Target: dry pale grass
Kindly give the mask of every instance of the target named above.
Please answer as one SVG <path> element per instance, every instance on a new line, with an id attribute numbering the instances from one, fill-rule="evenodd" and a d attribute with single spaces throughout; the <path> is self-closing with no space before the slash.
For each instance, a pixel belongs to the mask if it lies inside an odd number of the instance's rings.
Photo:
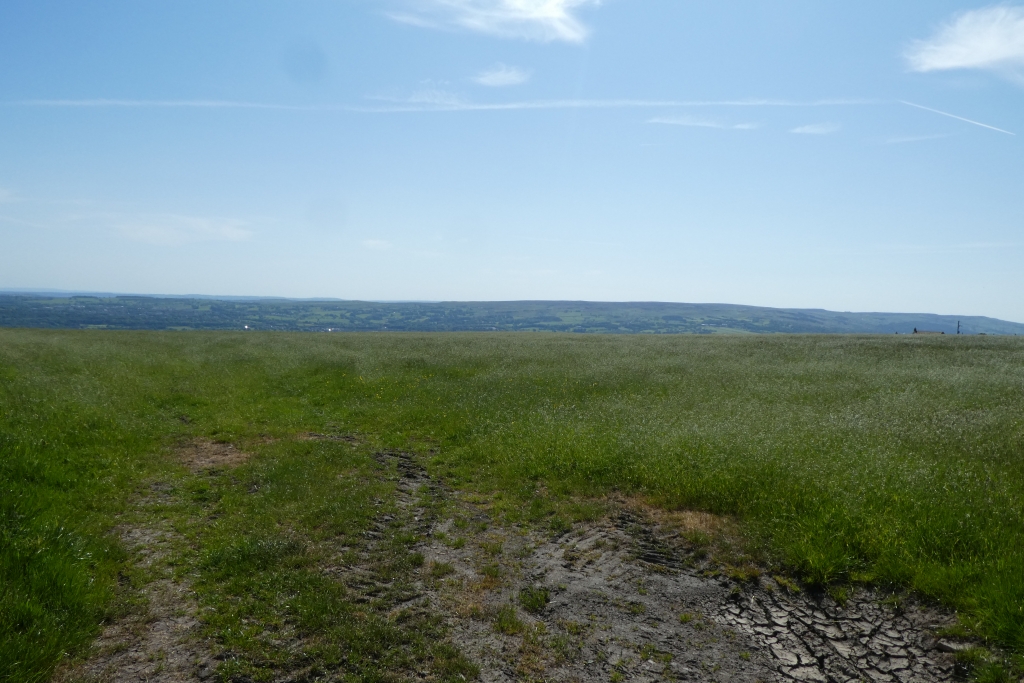
<path id="1" fill-rule="evenodd" d="M 697 534 L 706 536 L 710 540 L 735 544 L 741 540 L 739 523 L 733 517 L 692 510 L 674 510 L 665 508 L 659 501 L 645 497 L 616 495 L 608 497 L 614 507 L 629 511 L 653 523 L 665 531 L 675 532 L 688 537 Z"/>
<path id="2" fill-rule="evenodd" d="M 178 460 L 193 472 L 198 472 L 213 469 L 235 467 L 247 461 L 251 456 L 247 453 L 240 450 L 230 443 L 222 443 L 209 440 L 196 439 L 178 448 L 176 454 Z"/>
<path id="3" fill-rule="evenodd" d="M 734 517 L 692 510 L 672 510 L 661 507 L 654 501 L 641 498 L 629 498 L 619 502 L 627 509 L 648 520 L 664 537 L 681 539 L 690 550 L 702 555 L 709 555 L 714 563 L 720 565 L 725 573 L 740 581 L 755 581 L 761 576 L 764 559 L 752 546 L 748 537 L 744 536 L 740 522 Z"/>
<path id="4" fill-rule="evenodd" d="M 738 526 L 735 521 L 727 517 L 709 513 L 689 510 L 671 511 L 648 506 L 644 506 L 644 512 L 652 518 L 659 526 L 684 533 L 701 532 L 715 539 L 723 537 L 733 538 L 738 531 Z"/>

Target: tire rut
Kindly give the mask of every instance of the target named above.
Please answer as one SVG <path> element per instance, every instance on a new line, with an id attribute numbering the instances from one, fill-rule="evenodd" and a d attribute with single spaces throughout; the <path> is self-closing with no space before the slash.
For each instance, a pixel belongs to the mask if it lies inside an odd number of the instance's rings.
<path id="1" fill-rule="evenodd" d="M 530 528 L 495 525 L 484 508 L 432 478 L 413 454 L 388 450 L 373 455 L 394 483 L 394 499 L 376 502 L 382 509 L 365 533 L 361 548 L 323 570 L 350 588 L 354 599 L 394 613 L 410 610 L 443 615 L 452 642 L 479 667 L 483 683 L 508 683 L 523 679 L 592 683 L 625 680 L 642 682 L 667 680 L 759 682 L 784 681 L 896 683 L 950 681 L 956 673 L 952 645 L 935 638 L 935 631 L 954 622 L 951 615 L 911 600 L 898 609 L 884 605 L 878 593 L 857 589 L 843 606 L 828 596 L 787 590 L 790 583 L 769 578 L 743 583 L 716 572 L 712 562 L 642 512 L 624 507 L 598 522 L 578 524 L 557 536 Z M 200 626 L 196 602 L 187 583 L 173 581 L 165 562 L 175 538 L 170 530 L 124 529 L 124 542 L 158 577 L 141 590 L 148 601 L 147 611 L 109 626 L 97 642 L 95 655 L 59 676 L 59 681 L 88 681 L 179 683 L 209 679 L 216 665 L 197 636 Z M 393 558 L 408 557 L 409 551 L 423 553 L 423 566 L 410 577 L 386 569 Z M 403 673 L 412 678 L 433 679 L 424 671 Z"/>
<path id="2" fill-rule="evenodd" d="M 694 681 L 931 682 L 952 680 L 957 672 L 952 652 L 959 646 L 938 640 L 934 632 L 955 622 L 952 615 L 909 599 L 898 610 L 882 604 L 882 596 L 871 590 L 857 589 L 843 606 L 827 595 L 789 591 L 789 583 L 765 577 L 756 582 L 740 582 L 716 572 L 709 561 L 642 514 L 626 508 L 598 523 L 578 525 L 558 538 L 525 528 L 471 529 L 486 513 L 436 484 L 412 458 L 394 456 L 405 481 L 399 488 L 430 487 L 433 495 L 449 495 L 455 514 L 435 520 L 423 549 L 427 561 L 421 586 L 433 607 L 445 614 L 456 641 L 480 667 L 483 682 L 505 683 L 524 678 L 586 683 L 610 680 L 652 681 L 670 679 Z M 523 607 L 522 591 L 545 592 L 551 601 L 532 612 Z M 506 626 L 510 616 L 522 626 Z M 455 522 L 461 517 L 464 521 L 461 534 Z"/>
<path id="3" fill-rule="evenodd" d="M 122 542 L 135 557 L 135 566 L 156 576 L 137 591 L 143 602 L 123 617 L 107 624 L 93 645 L 91 655 L 59 672 L 53 679 L 59 683 L 135 683 L 141 681 L 152 683 L 184 683 L 207 680 L 212 676 L 215 663 L 206 644 L 201 641 L 198 604 L 188 581 L 174 577 L 167 561 L 180 537 L 166 523 L 155 527 L 123 527 L 118 530 Z M 161 484 L 153 484 L 150 497 L 140 503 L 145 506 L 166 495 L 169 487 Z"/>

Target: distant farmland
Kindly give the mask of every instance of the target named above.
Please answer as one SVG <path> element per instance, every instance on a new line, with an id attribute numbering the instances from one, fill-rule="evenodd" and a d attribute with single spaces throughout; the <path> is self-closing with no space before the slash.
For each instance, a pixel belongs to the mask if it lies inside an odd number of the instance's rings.
<path id="1" fill-rule="evenodd" d="M 323 300 L 176 298 L 102 295 L 90 296 L 0 295 L 0 327 L 87 329 L 338 331 L 536 331 L 586 333 L 710 334 L 791 333 L 832 334 L 909 334 L 915 329 L 956 334 L 959 325 L 963 334 L 1024 335 L 1024 325 L 985 317 L 898 313 L 844 313 L 811 309 L 779 309 L 738 305 L 643 302 L 622 303 L 555 301 L 392 303 Z"/>

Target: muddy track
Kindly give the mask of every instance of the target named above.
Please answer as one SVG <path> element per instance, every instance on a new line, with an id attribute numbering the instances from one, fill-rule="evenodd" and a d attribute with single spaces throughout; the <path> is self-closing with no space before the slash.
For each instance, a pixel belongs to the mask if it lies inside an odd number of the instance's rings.
<path id="1" fill-rule="evenodd" d="M 187 578 L 175 577 L 168 563 L 173 553 L 173 546 L 182 540 L 166 518 L 149 527 L 124 526 L 116 530 L 123 544 L 134 557 L 135 566 L 149 576 L 149 581 L 137 591 L 140 602 L 125 615 L 105 626 L 88 656 L 58 671 L 54 678 L 59 683 L 89 682 L 118 683 L 179 683 L 209 680 L 214 674 L 216 663 L 211 653 L 211 644 L 202 641 L 198 602 Z M 218 468 L 232 467 L 247 461 L 250 456 L 230 444 L 199 439 L 179 444 L 174 456 L 195 474 Z M 172 498 L 174 488 L 163 482 L 154 482 L 137 503 L 142 508 L 168 503 Z"/>
<path id="2" fill-rule="evenodd" d="M 187 580 L 175 579 L 167 562 L 172 553 L 172 546 L 181 539 L 166 523 L 154 528 L 125 527 L 118 529 L 121 540 L 134 556 L 136 566 L 155 577 L 138 591 L 142 600 L 123 617 L 107 625 L 94 644 L 91 656 L 55 674 L 55 680 L 61 683 L 83 682 L 124 683 L 180 683 L 210 679 L 215 663 L 206 644 L 201 639 L 197 600 Z M 167 486 L 154 483 L 149 497 L 142 501 L 142 505 L 152 504 L 155 500 L 167 496 Z"/>
<path id="3" fill-rule="evenodd" d="M 431 506 L 423 504 L 441 496 L 441 489 L 426 474 L 410 455 L 400 452 L 381 452 L 374 455 L 375 460 L 386 468 L 395 467 L 397 474 L 392 477 L 396 487 L 395 509 L 378 515 L 363 533 L 364 543 L 348 562 L 324 568 L 326 573 L 334 576 L 351 590 L 356 602 L 387 604 L 393 609 L 404 607 L 423 597 L 422 589 L 416 584 L 411 584 L 403 579 L 381 575 L 381 568 L 387 565 L 385 557 L 390 553 L 404 551 L 391 546 L 397 533 L 411 533 L 421 537 L 429 533 L 432 527 Z M 384 501 L 378 501 L 379 506 L 386 507 Z"/>
<path id="4" fill-rule="evenodd" d="M 456 503 L 449 514 L 428 524 L 429 515 L 416 515 L 417 531 L 430 533 L 422 548 L 427 561 L 418 586 L 432 607 L 445 613 L 456 643 L 481 667 L 481 679 L 487 683 L 529 679 L 590 682 L 626 680 L 888 682 L 953 680 L 955 644 L 936 640 L 935 631 L 954 622 L 950 615 L 911 601 L 892 607 L 883 605 L 880 595 L 859 589 L 841 606 L 828 596 L 792 591 L 769 577 L 756 582 L 739 582 L 715 572 L 708 562 L 640 512 L 624 510 L 596 524 L 579 525 L 557 538 L 524 528 L 483 528 L 486 514 L 469 503 Z M 435 496 L 449 495 L 408 454 L 386 454 L 397 465 L 399 505 L 415 507 L 424 490 Z"/>
<path id="5" fill-rule="evenodd" d="M 396 487 L 394 501 L 378 501 L 381 511 L 366 532 L 358 553 L 322 569 L 350 588 L 353 599 L 386 611 L 410 610 L 443 615 L 453 643 L 480 668 L 480 679 L 486 683 L 537 680 L 614 683 L 621 681 L 894 681 L 946 681 L 954 678 L 953 644 L 936 640 L 934 632 L 953 621 L 949 615 L 909 601 L 892 608 L 871 591 L 856 591 L 842 607 L 828 596 L 789 591 L 784 580 L 737 581 L 717 571 L 712 562 L 641 510 L 626 507 L 598 522 L 578 525 L 559 536 L 529 528 L 496 526 L 485 510 L 432 478 L 412 454 L 389 450 L 374 455 Z M 123 529 L 124 541 L 157 577 L 142 589 L 148 607 L 105 629 L 91 658 L 58 677 L 63 680 L 184 682 L 210 678 L 216 663 L 198 637 L 200 626 L 195 600 L 187 584 L 173 581 L 166 563 L 174 538 L 170 530 Z M 382 572 L 390 555 L 408 554 L 408 542 L 396 538 L 418 538 L 413 549 L 423 554 L 425 564 L 412 576 Z M 399 678 L 433 680 L 425 671 L 395 672 Z"/>

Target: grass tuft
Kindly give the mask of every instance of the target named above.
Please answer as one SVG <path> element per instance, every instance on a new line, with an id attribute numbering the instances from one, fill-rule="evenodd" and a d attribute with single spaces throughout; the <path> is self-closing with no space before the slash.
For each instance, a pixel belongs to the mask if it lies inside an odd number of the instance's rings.
<path id="1" fill-rule="evenodd" d="M 550 600 L 550 592 L 547 588 L 539 587 L 528 587 L 523 589 L 519 593 L 519 602 L 522 607 L 529 612 L 538 613 L 544 609 Z"/>
<path id="2" fill-rule="evenodd" d="M 525 625 L 518 617 L 515 606 L 510 603 L 501 607 L 496 614 L 494 622 L 494 629 L 499 633 L 509 635 L 513 635 L 523 632 Z"/>

